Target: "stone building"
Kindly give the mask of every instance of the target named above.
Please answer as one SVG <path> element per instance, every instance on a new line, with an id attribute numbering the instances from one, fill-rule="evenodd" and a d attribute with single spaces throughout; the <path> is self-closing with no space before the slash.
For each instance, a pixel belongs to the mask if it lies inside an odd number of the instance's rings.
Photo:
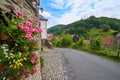
<path id="1" fill-rule="evenodd" d="M 30 20 L 37 18 L 39 14 L 39 10 L 40 0 L 1 0 L 0 5 L 0 9 L 2 12 L 9 13 L 13 16 L 13 14 L 14 16 L 16 11 L 21 11 L 26 15 L 28 16 Z M 38 34 L 35 38 L 38 42 L 39 45 L 41 45 L 40 36 L 40 34 Z"/>
<path id="2" fill-rule="evenodd" d="M 117 52 L 117 56 L 119 59 L 120 55 L 120 31 L 115 37 L 114 43 L 115 41 L 115 47 Z"/>
<path id="3" fill-rule="evenodd" d="M 33 18 L 37 17 L 38 13 L 38 10 L 37 10 L 40 3 L 39 0 L 1 0 L 0 5 L 0 9 L 1 7 L 2 11 L 6 12 L 10 12 L 11 10 L 12 9 L 15 13 L 18 9 L 19 10 L 23 11 L 24 14 L 28 15 L 32 18 Z"/>
<path id="4" fill-rule="evenodd" d="M 116 45 L 120 45 L 120 33 L 118 33 L 115 37 L 115 43 Z"/>
<path id="5" fill-rule="evenodd" d="M 24 14 L 29 16 L 30 18 L 29 19 L 31 20 L 36 18 L 37 17 L 38 17 L 39 8 L 40 0 L 0 0 L 0 11 L 1 11 L 5 13 L 11 13 L 9 14 L 13 16 L 13 14 L 14 16 L 17 10 L 18 12 L 18 10 L 23 12 Z M 37 74 L 33 76 L 30 77 L 30 80 L 41 80 L 41 79 L 40 64 L 36 65 L 38 66 L 39 70 Z M 35 37 L 33 38 L 37 40 L 39 45 L 40 45 L 41 41 L 40 43 L 40 34 L 39 34 Z"/>

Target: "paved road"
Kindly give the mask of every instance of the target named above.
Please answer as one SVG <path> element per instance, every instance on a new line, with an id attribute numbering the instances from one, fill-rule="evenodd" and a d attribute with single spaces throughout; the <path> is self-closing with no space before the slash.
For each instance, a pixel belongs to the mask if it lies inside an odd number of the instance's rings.
<path id="1" fill-rule="evenodd" d="M 64 59 L 66 59 L 69 64 L 70 65 L 74 75 L 76 79 L 77 80 L 120 80 L 120 63 L 116 63 L 105 59 L 98 56 L 86 53 L 81 51 L 70 49 L 55 48 L 55 50 L 63 55 Z M 75 80 L 74 78 L 73 80 Z"/>

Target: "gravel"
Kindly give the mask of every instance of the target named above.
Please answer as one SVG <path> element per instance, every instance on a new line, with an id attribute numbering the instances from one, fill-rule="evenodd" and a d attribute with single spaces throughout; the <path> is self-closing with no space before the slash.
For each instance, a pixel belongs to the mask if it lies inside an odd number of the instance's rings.
<path id="1" fill-rule="evenodd" d="M 42 80 L 64 80 L 64 68 L 63 68 L 61 55 L 58 53 L 53 49 L 49 49 L 45 48 L 46 49 L 42 52 L 41 56 L 45 57 L 44 58 L 44 66 L 42 70 L 41 69 L 42 73 Z"/>

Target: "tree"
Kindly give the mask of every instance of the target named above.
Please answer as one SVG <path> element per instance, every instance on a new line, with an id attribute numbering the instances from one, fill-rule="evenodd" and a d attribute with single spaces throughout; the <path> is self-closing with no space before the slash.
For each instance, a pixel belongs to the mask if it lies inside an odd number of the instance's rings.
<path id="1" fill-rule="evenodd" d="M 103 24 L 102 27 L 102 31 L 105 32 L 109 32 L 111 28 L 110 27 L 109 25 L 105 24 Z"/>

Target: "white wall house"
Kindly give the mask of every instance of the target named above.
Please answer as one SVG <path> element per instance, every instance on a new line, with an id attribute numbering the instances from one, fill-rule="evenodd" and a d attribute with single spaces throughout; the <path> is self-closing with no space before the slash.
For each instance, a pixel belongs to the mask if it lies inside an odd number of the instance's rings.
<path id="1" fill-rule="evenodd" d="M 39 15 L 40 22 L 40 26 L 42 30 L 41 37 L 42 41 L 42 45 L 46 45 L 47 37 L 47 23 L 48 19 L 46 19 L 41 15 Z"/>
<path id="2" fill-rule="evenodd" d="M 47 23 L 48 19 L 45 19 L 42 15 L 38 16 L 40 17 L 40 26 L 43 32 L 41 34 L 41 38 L 43 39 L 47 39 Z"/>

